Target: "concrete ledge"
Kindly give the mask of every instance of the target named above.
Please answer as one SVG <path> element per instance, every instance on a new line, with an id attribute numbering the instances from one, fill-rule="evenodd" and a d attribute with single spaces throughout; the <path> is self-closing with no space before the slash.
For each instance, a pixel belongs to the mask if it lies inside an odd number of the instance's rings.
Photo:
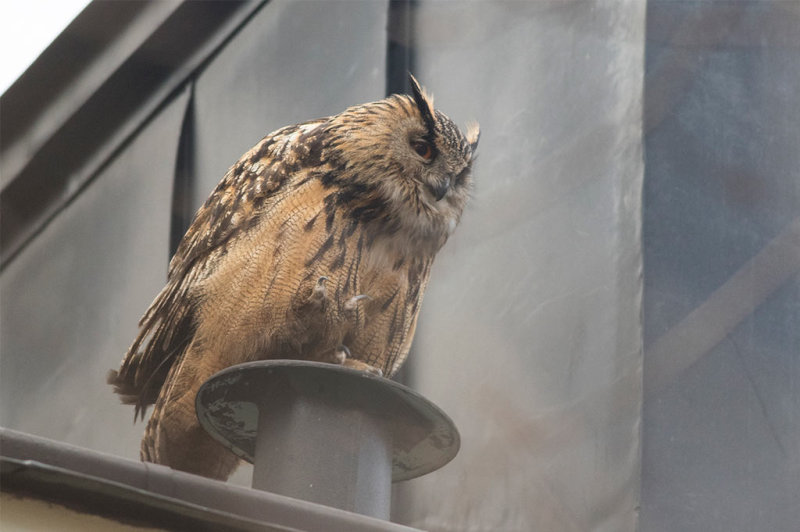
<path id="1" fill-rule="evenodd" d="M 112 518 L 125 523 L 174 529 L 209 530 L 313 531 L 324 530 L 332 532 L 402 531 L 411 532 L 415 529 L 291 498 L 232 485 L 177 471 L 159 465 L 136 462 L 0 427 L 0 487 L 4 492 L 41 499 L 85 512 Z"/>

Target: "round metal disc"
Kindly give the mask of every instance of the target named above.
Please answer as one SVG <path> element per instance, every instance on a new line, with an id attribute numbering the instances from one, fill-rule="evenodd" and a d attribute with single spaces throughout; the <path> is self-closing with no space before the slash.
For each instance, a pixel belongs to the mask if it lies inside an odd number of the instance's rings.
<path id="1" fill-rule="evenodd" d="M 459 433 L 450 418 L 437 406 L 407 387 L 385 378 L 333 364 L 294 360 L 269 360 L 240 364 L 226 369 L 211 377 L 200 389 L 196 398 L 196 409 L 200 423 L 210 435 L 237 455 L 250 463 L 254 460 L 260 404 L 285 404 L 286 393 L 295 401 L 312 401 L 320 397 L 327 401 L 334 400 L 340 405 L 343 417 L 354 410 L 371 416 L 383 424 L 392 449 L 392 481 L 411 479 L 435 470 L 449 462 L 458 452 L 460 445 Z"/>

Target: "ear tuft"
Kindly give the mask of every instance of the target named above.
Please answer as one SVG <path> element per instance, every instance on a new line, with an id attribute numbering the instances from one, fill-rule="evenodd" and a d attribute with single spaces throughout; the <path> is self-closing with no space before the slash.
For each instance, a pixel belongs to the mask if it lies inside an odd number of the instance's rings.
<path id="1" fill-rule="evenodd" d="M 417 107 L 419 110 L 428 131 L 428 135 L 432 138 L 435 133 L 435 114 L 433 104 L 433 98 L 426 93 L 421 87 L 413 75 L 409 71 L 409 82 L 411 86 L 413 98 Z"/>
<path id="2" fill-rule="evenodd" d="M 473 153 L 476 151 L 480 137 L 480 127 L 477 121 L 471 121 L 467 123 L 466 139 L 470 146 L 471 150 Z"/>

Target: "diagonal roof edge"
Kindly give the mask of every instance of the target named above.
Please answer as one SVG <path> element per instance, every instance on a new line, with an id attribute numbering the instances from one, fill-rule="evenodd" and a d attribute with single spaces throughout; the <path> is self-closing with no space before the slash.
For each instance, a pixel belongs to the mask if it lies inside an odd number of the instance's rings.
<path id="1" fill-rule="evenodd" d="M 156 464 L 142 463 L 7 429 L 0 427 L 0 485 L 3 491 L 44 499 L 73 508 L 114 518 L 123 522 L 173 527 L 202 524 L 225 530 L 299 531 L 324 530 L 332 532 L 414 532 L 412 528 L 292 498 L 233 485 L 177 471 Z"/>
<path id="2" fill-rule="evenodd" d="M 4 214 L 0 231 L 0 261 L 3 266 L 82 189 L 128 140 L 199 71 L 266 2 L 172 0 L 168 2 L 92 2 L 0 98 L 0 210 Z"/>

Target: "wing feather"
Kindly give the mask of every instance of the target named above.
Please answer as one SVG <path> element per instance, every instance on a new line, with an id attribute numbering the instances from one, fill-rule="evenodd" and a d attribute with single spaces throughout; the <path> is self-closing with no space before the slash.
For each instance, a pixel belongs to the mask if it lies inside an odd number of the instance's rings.
<path id="1" fill-rule="evenodd" d="M 326 119 L 320 119 L 280 129 L 267 136 L 241 157 L 229 170 L 197 213 L 170 262 L 167 283 L 140 320 L 138 334 L 128 350 L 118 371 L 110 371 L 108 378 L 123 402 L 136 405 L 135 416 L 144 416 L 147 406 L 154 404 L 172 366 L 182 357 L 194 334 L 197 297 L 193 290 L 210 272 L 230 241 L 252 228 L 280 192 L 290 188 L 298 170 L 321 164 Z"/>

